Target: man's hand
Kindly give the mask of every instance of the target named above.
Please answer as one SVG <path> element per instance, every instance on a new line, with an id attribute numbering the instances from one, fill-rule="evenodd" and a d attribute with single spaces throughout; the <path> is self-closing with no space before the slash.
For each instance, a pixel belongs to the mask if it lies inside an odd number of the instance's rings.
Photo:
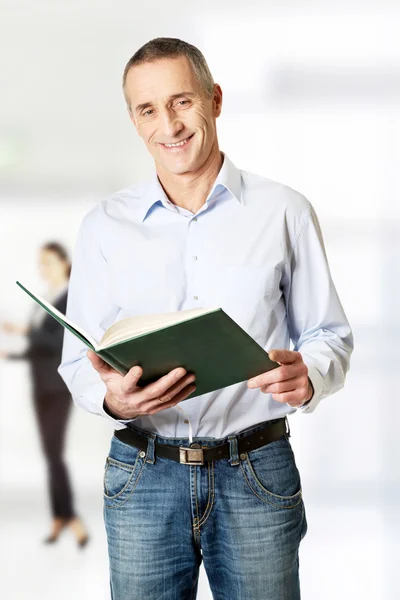
<path id="1" fill-rule="evenodd" d="M 139 387 L 137 383 L 141 376 L 143 371 L 141 367 L 135 366 L 124 376 L 119 373 L 102 360 L 95 352 L 88 350 L 87 355 L 93 366 L 100 375 L 107 387 L 105 402 L 110 411 L 119 419 L 128 420 L 143 415 L 153 414 L 177 404 L 188 397 L 197 388 L 193 383 L 196 377 L 192 374 L 187 375 L 185 369 L 178 368 L 145 387 Z"/>
<path id="2" fill-rule="evenodd" d="M 301 406 L 311 398 L 313 394 L 313 389 L 310 381 L 308 377 L 308 368 L 303 361 L 301 354 L 295 351 L 283 350 L 271 350 L 268 354 L 272 361 L 278 362 L 281 366 L 277 368 L 262 374 L 248 381 L 248 388 L 260 388 L 263 393 L 272 393 L 272 398 L 278 402 L 282 403 L 286 403 L 293 407 L 297 408 Z"/>

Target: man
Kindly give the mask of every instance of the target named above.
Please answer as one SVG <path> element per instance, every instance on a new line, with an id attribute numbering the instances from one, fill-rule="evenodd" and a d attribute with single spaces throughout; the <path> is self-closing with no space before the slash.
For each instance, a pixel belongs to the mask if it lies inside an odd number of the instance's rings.
<path id="1" fill-rule="evenodd" d="M 295 600 L 299 599 L 298 549 L 307 528 L 299 476 L 284 419 L 298 408 L 310 414 L 322 399 L 343 387 L 354 340 L 330 275 L 318 221 L 312 206 L 303 196 L 288 187 L 236 168 L 219 147 L 215 124 L 222 107 L 222 88 L 214 82 L 200 50 L 178 39 L 159 38 L 146 43 L 128 62 L 123 75 L 123 90 L 131 120 L 156 164 L 152 182 L 120 191 L 96 207 L 85 218 L 79 232 L 71 276 L 67 315 L 99 339 L 111 323 L 134 314 L 167 312 L 198 307 L 222 306 L 281 366 L 246 382 L 184 401 L 195 388 L 195 376 L 178 367 L 148 387 L 140 386 L 141 367 L 134 367 L 123 377 L 67 332 L 60 372 L 78 405 L 113 421 L 115 428 L 104 476 L 104 511 L 109 550 L 111 587 L 113 600 L 188 600 L 196 597 L 199 567 L 202 559 L 214 598 L 234 600 Z"/>

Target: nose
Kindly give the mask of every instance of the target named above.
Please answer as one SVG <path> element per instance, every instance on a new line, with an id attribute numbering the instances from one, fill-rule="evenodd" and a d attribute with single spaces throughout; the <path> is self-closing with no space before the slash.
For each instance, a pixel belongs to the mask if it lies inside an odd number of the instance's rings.
<path id="1" fill-rule="evenodd" d="M 167 109 L 161 113 L 160 118 L 160 131 L 162 138 L 161 142 L 165 143 L 172 142 L 175 137 L 177 137 L 184 127 L 184 125 L 179 119 L 174 111 Z"/>

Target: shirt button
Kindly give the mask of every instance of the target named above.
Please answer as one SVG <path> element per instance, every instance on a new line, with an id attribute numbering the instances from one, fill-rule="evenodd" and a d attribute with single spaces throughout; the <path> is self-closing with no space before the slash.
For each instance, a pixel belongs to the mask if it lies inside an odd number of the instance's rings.
<path id="1" fill-rule="evenodd" d="M 196 261 L 197 260 L 197 256 L 193 256 L 193 260 Z"/>
<path id="2" fill-rule="evenodd" d="M 143 451 L 142 450 L 139 454 L 140 457 L 143 458 L 144 458 L 146 453 Z"/>
<path id="3" fill-rule="evenodd" d="M 184 421 L 185 424 L 188 424 L 189 422 L 186 418 Z"/>
<path id="4" fill-rule="evenodd" d="M 198 296 L 193 296 L 193 300 L 198 300 Z"/>
<path id="5" fill-rule="evenodd" d="M 196 216 L 195 218 L 194 216 L 193 221 L 197 221 L 198 220 Z"/>

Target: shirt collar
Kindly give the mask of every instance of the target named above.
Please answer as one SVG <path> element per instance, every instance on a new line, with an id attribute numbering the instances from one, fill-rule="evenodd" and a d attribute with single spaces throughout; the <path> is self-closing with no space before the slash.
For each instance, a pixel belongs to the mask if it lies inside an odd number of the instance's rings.
<path id="1" fill-rule="evenodd" d="M 230 160 L 226 154 L 222 153 L 224 161 L 206 201 L 206 205 L 220 190 L 220 186 L 227 190 L 234 199 L 241 203 L 243 202 L 241 186 L 241 172 Z M 155 170 L 150 181 L 143 186 L 142 199 L 139 216 L 142 223 L 155 205 L 162 205 L 167 208 L 174 205 L 169 200 L 159 180 Z"/>

